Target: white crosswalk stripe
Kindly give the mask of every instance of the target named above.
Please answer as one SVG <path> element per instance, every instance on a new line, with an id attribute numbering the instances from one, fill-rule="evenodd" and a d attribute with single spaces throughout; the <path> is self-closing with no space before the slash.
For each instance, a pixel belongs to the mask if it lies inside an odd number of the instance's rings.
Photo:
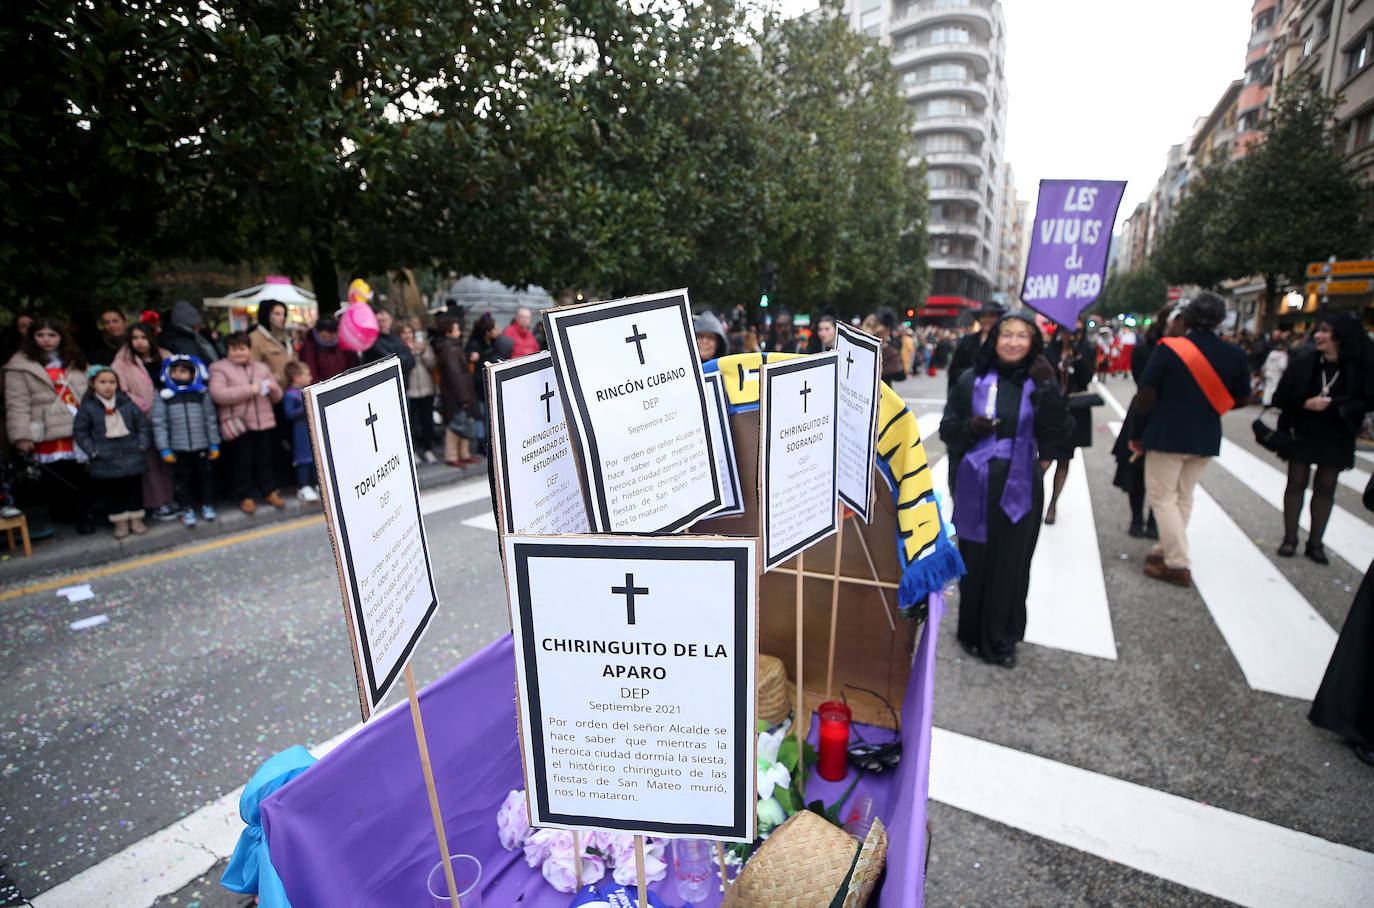
<path id="1" fill-rule="evenodd" d="M 1188 533 L 1193 582 L 1251 688 L 1300 699 L 1312 700 L 1336 642 L 1336 633 L 1201 485 L 1195 489 L 1191 527 L 1206 527 L 1208 531 Z M 1119 433 L 1122 423 L 1109 421 L 1113 437 Z"/>

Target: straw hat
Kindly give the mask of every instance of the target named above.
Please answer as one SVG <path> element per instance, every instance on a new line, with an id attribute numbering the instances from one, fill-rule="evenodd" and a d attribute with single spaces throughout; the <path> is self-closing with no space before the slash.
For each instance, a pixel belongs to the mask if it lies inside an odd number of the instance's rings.
<path id="1" fill-rule="evenodd" d="M 802 810 L 788 819 L 758 849 L 726 892 L 720 908 L 828 908 L 850 875 L 843 908 L 865 908 L 885 862 L 887 838 L 882 822 L 876 819 L 861 849 L 852 837 L 811 810 Z"/>
<path id="2" fill-rule="evenodd" d="M 884 824 L 880 818 L 875 817 L 869 832 L 860 849 L 852 872 L 843 904 L 844 908 L 864 908 L 870 897 L 885 865 L 888 839 Z"/>
<path id="3" fill-rule="evenodd" d="M 778 725 L 785 719 L 791 710 L 795 697 L 795 686 L 788 681 L 785 668 L 782 661 L 777 657 L 761 654 L 758 658 L 758 717 L 771 725 Z"/>

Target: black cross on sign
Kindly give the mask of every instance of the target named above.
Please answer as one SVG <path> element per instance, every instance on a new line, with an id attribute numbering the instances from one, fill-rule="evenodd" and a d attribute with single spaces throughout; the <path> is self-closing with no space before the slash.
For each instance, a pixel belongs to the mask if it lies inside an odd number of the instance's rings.
<path id="1" fill-rule="evenodd" d="M 850 376 L 850 369 L 854 361 L 852 357 L 852 352 L 847 352 L 846 361 L 847 365 L 846 374 L 846 380 L 848 380 Z"/>
<path id="2" fill-rule="evenodd" d="M 813 390 L 809 388 L 808 383 L 804 380 L 804 387 L 798 392 L 802 396 L 804 413 L 808 412 L 807 408 L 808 402 L 808 396 Z"/>
<path id="3" fill-rule="evenodd" d="M 365 426 L 371 429 L 374 446 L 374 453 L 378 452 L 378 444 L 376 434 L 375 424 L 378 420 L 378 416 L 372 412 L 372 405 L 368 403 L 369 416 L 364 421 Z"/>
<path id="4" fill-rule="evenodd" d="M 547 381 L 545 383 L 544 394 L 540 396 L 540 400 L 546 404 L 546 423 L 551 423 L 551 398 L 554 396 Z"/>
<path id="5" fill-rule="evenodd" d="M 640 365 L 644 365 L 645 361 L 642 349 L 642 341 L 648 338 L 646 334 L 640 332 L 636 324 L 632 324 L 632 335 L 624 339 L 627 344 L 632 343 L 636 345 L 638 357 Z"/>
<path id="6" fill-rule="evenodd" d="M 625 578 L 625 585 L 611 588 L 613 594 L 623 595 L 626 597 L 627 623 L 631 625 L 636 624 L 634 607 L 636 595 L 646 595 L 650 592 L 647 587 L 638 587 L 634 585 L 634 577 L 633 573 L 626 573 Z"/>

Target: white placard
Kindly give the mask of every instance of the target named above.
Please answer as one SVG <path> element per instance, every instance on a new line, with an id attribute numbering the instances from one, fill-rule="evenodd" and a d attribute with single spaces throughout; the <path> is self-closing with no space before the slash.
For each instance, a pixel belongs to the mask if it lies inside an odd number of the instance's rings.
<path id="1" fill-rule="evenodd" d="M 839 355 L 838 376 L 838 398 L 836 420 L 837 442 L 837 493 L 840 499 L 866 523 L 871 520 L 875 452 L 880 394 L 880 340 L 841 322 L 836 322 L 836 351 Z"/>
<path id="2" fill-rule="evenodd" d="M 677 531 L 720 506 L 721 498 L 713 448 L 707 427 L 709 402 L 701 373 L 686 290 L 545 311 L 546 332 L 588 499 L 588 515 L 594 531 L 644 533 Z"/>
<path id="3" fill-rule="evenodd" d="M 496 509 L 501 533 L 540 535 L 583 533 L 589 531 L 585 502 L 550 355 L 546 352 L 488 366 L 488 399 L 491 410 L 491 454 L 499 503 Z"/>
<path id="4" fill-rule="evenodd" d="M 412 452 L 403 379 L 398 358 L 391 357 L 304 388 L 325 511 L 336 555 L 357 676 L 363 719 L 369 718 L 398 677 L 427 628 L 438 606 L 419 503 L 419 492 Z"/>
<path id="5" fill-rule="evenodd" d="M 524 771 L 532 825 L 746 841 L 753 840 L 756 772 L 756 573 L 754 540 L 716 537 L 510 537 L 504 543 L 515 646 Z"/>
<path id="6" fill-rule="evenodd" d="M 839 355 L 835 351 L 763 365 L 760 389 L 760 498 L 765 570 L 770 570 L 837 531 L 836 484 L 836 413 Z"/>
<path id="7" fill-rule="evenodd" d="M 707 384 L 710 407 L 708 425 L 712 434 L 712 443 L 715 450 L 718 479 L 721 491 L 722 506 L 709 516 L 736 516 L 745 512 L 732 431 L 729 418 L 729 407 L 723 376 L 718 372 L 709 372 L 702 375 Z"/>

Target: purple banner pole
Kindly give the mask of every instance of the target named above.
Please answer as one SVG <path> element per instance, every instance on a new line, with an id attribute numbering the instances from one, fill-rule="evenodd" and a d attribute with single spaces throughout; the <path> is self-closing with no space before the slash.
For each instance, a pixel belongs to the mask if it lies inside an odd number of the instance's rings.
<path id="1" fill-rule="evenodd" d="M 1062 326 L 1070 329 L 1075 325 L 1078 315 L 1100 297 L 1116 214 L 1126 185 L 1124 181 L 1064 180 L 1041 180 L 1021 298 L 1026 305 Z"/>

